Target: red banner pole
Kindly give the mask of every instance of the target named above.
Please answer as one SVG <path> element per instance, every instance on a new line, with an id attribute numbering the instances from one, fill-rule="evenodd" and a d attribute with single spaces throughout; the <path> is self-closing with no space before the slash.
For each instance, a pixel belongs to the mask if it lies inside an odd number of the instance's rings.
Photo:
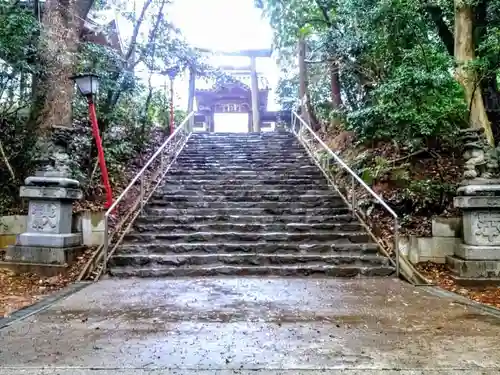
<path id="1" fill-rule="evenodd" d="M 98 152 L 98 157 L 101 171 L 102 179 L 106 192 L 106 201 L 105 208 L 109 208 L 113 202 L 113 197 L 107 169 L 104 155 L 104 151 L 102 146 L 102 142 L 98 126 L 97 118 L 96 114 L 95 105 L 92 98 L 88 98 L 88 102 L 90 119 L 92 124 L 92 130 L 95 140 Z"/>

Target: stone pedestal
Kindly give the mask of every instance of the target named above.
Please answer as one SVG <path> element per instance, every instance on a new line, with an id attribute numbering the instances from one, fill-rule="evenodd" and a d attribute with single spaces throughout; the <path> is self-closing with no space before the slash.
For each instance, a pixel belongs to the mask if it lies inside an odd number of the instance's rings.
<path id="1" fill-rule="evenodd" d="M 463 212 L 463 243 L 456 248 L 453 256 L 448 256 L 446 262 L 458 282 L 471 284 L 478 283 L 500 283 L 500 180 L 477 179 L 468 181 L 458 189 L 458 195 L 454 201 L 455 207 L 461 208 Z"/>
<path id="2" fill-rule="evenodd" d="M 72 233 L 72 205 L 74 201 L 82 198 L 82 193 L 76 180 L 60 177 L 46 173 L 39 174 L 49 174 L 49 176 L 37 176 L 26 178 L 25 185 L 21 187 L 20 196 L 29 200 L 29 208 L 26 232 L 19 235 L 16 244 L 7 249 L 5 260 L 1 266 L 6 267 L 22 272 L 31 271 L 49 276 L 60 273 L 78 257 L 83 250 L 81 233 Z"/>

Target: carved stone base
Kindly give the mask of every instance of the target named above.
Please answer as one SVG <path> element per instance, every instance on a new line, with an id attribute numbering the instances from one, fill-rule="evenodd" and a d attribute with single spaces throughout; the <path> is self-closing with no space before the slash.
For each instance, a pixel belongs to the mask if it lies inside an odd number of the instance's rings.
<path id="1" fill-rule="evenodd" d="M 456 248 L 454 252 L 455 257 L 465 260 L 493 260 L 500 261 L 500 246 L 474 246 L 462 244 Z"/>
<path id="2" fill-rule="evenodd" d="M 82 235 L 78 233 L 72 233 L 72 207 L 73 201 L 82 198 L 82 192 L 78 188 L 78 182 L 68 178 L 59 178 L 52 175 L 47 177 L 45 172 L 40 176 L 26 178 L 26 186 L 21 187 L 20 196 L 29 199 L 29 209 L 27 221 L 27 230 L 18 236 L 16 245 L 8 248 L 6 252 L 4 265 L 10 263 L 14 270 L 25 270 L 30 269 L 30 263 L 37 270 L 43 270 L 43 274 L 51 274 L 47 267 L 54 266 L 60 271 L 65 271 L 60 267 L 65 267 L 74 262 L 82 251 Z"/>
<path id="3" fill-rule="evenodd" d="M 457 282 L 470 284 L 479 283 L 496 283 L 500 278 L 500 180 L 487 180 L 478 178 L 474 180 L 469 180 L 458 189 L 458 195 L 454 200 L 455 207 L 461 208 L 463 212 L 463 218 L 462 223 L 463 243 L 454 250 L 454 255 L 446 257 L 446 264 L 453 274 Z"/>
<path id="4" fill-rule="evenodd" d="M 464 186 L 458 189 L 459 193 L 472 195 L 463 195 L 455 197 L 454 202 L 455 207 L 463 209 L 463 240 L 466 245 L 491 247 L 492 246 L 500 246 L 500 196 L 496 194 L 500 192 L 500 184 L 484 184 L 482 185 L 470 185 Z"/>
<path id="5" fill-rule="evenodd" d="M 469 260 L 461 259 L 455 256 L 448 256 L 446 259 L 447 266 L 454 276 L 456 280 L 462 283 L 473 284 L 475 283 L 480 284 L 497 284 L 497 281 L 500 280 L 500 260 Z M 500 252 L 500 247 L 496 250 Z"/>
<path id="6" fill-rule="evenodd" d="M 19 235 L 17 242 L 18 245 L 23 246 L 33 246 L 50 247 L 63 248 L 75 246 L 80 246 L 82 243 L 82 235 L 78 233 L 50 234 L 32 233 L 25 232 Z"/>
<path id="7" fill-rule="evenodd" d="M 53 265 L 68 265 L 74 263 L 84 250 L 84 246 L 64 247 L 49 247 L 23 246 L 15 245 L 8 248 L 6 253 L 5 260 L 8 262 L 14 262 L 18 263 L 20 262 Z"/>

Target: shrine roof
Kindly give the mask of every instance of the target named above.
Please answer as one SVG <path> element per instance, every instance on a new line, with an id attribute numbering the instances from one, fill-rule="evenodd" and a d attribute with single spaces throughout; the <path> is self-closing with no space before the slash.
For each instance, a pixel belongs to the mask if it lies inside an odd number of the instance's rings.
<path id="1" fill-rule="evenodd" d="M 234 79 L 231 81 L 221 82 L 217 82 L 211 87 L 195 89 L 197 94 L 201 94 L 206 93 L 206 94 L 215 93 L 221 91 L 225 89 L 238 89 L 249 92 L 251 91 L 250 82 L 247 83 L 246 81 L 251 81 L 249 76 L 247 80 L 246 77 L 242 76 Z M 262 93 L 268 92 L 270 90 L 268 82 L 265 77 L 259 77 L 258 81 L 259 85 L 259 92 Z"/>

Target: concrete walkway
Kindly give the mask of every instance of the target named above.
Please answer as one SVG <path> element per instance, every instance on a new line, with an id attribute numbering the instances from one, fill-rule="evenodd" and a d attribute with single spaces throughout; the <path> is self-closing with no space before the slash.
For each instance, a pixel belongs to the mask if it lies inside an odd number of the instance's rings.
<path id="1" fill-rule="evenodd" d="M 0 375 L 34 374 L 67 375 L 92 374 L 97 375 L 222 374 L 349 374 L 500 374 L 500 320 L 445 298 L 436 297 L 397 280 L 383 279 L 342 280 L 336 279 L 304 279 L 209 278 L 194 280 L 105 280 L 81 290 L 38 314 L 16 323 L 0 331 Z"/>

